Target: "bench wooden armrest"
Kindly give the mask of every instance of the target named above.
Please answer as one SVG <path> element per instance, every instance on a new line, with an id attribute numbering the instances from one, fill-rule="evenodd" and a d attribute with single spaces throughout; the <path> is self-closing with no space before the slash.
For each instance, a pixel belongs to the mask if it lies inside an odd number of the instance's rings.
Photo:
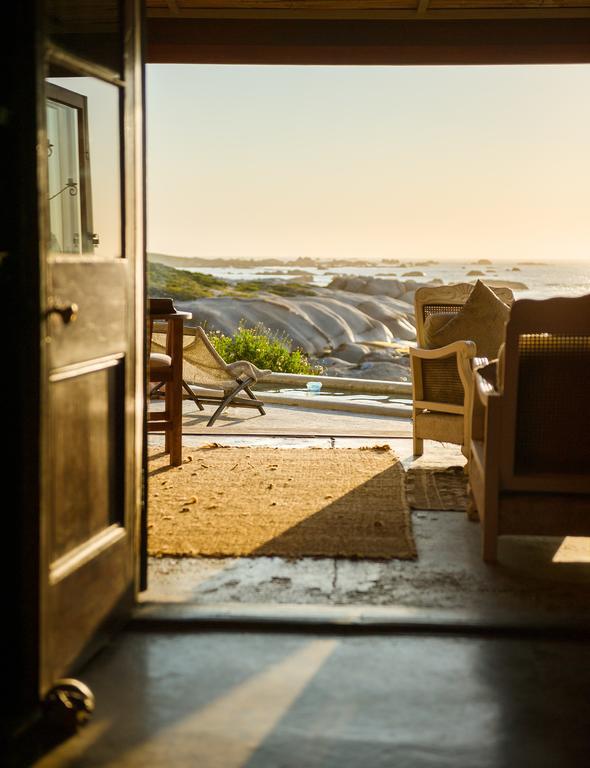
<path id="1" fill-rule="evenodd" d="M 474 389 L 475 393 L 482 405 L 487 406 L 489 398 L 494 397 L 500 397 L 501 393 L 486 379 L 476 370 L 474 372 Z"/>

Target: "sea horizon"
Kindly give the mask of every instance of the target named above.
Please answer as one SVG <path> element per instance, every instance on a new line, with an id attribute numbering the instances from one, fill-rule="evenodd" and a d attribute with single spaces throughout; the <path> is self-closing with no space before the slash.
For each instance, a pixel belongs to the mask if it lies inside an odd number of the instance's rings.
<path id="1" fill-rule="evenodd" d="M 308 257 L 300 257 L 293 259 L 267 259 L 186 257 L 169 254 L 149 253 L 149 259 L 192 272 L 199 272 L 232 281 L 256 280 L 277 282 L 295 280 L 319 287 L 328 287 L 334 277 L 341 275 L 406 280 L 412 279 L 419 284 L 435 281 L 447 284 L 462 282 L 474 282 L 478 279 L 504 283 L 512 287 L 517 298 L 547 298 L 553 296 L 572 296 L 590 293 L 590 261 L 576 260 L 550 263 L 542 260 L 501 258 L 495 259 L 481 258 L 452 260 L 448 259 L 399 259 L 395 257 L 384 259 L 343 259 L 327 257 L 322 261 Z"/>

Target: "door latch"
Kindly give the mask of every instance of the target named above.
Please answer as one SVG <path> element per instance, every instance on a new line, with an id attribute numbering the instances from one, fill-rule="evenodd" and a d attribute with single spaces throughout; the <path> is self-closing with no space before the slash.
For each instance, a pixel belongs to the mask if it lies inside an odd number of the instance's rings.
<path id="1" fill-rule="evenodd" d="M 49 307 L 46 312 L 46 317 L 48 317 L 52 314 L 59 314 L 65 326 L 66 325 L 77 320 L 79 309 L 78 305 L 73 302 L 69 304 L 56 303 Z"/>

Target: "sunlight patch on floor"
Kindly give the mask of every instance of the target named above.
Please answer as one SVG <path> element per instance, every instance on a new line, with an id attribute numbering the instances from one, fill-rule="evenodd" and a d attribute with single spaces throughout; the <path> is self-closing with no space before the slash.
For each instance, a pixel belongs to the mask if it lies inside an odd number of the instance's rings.
<path id="1" fill-rule="evenodd" d="M 553 563 L 590 563 L 590 537 L 565 537 L 552 559 Z"/>
<path id="2" fill-rule="evenodd" d="M 297 699 L 333 652 L 339 641 L 332 639 L 310 641 L 301 649 L 224 694 L 202 709 L 190 715 L 183 721 L 155 732 L 153 738 L 144 742 L 120 757 L 121 765 L 130 766 L 164 765 L 173 743 L 175 765 L 206 766 L 210 768 L 238 768 L 245 765 Z"/>

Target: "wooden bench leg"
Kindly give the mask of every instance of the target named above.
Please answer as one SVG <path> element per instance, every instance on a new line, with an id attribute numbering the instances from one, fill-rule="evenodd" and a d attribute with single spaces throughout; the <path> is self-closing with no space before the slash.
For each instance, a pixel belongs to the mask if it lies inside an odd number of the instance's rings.
<path id="1" fill-rule="evenodd" d="M 484 508 L 479 510 L 482 527 L 482 555 L 484 562 L 492 564 L 497 562 L 498 536 L 498 512 L 497 503 L 490 503 L 487 498 L 484 504 Z"/>
<path id="2" fill-rule="evenodd" d="M 468 500 L 467 504 L 466 513 L 468 520 L 475 522 L 480 522 L 479 513 L 476 504 L 474 495 L 468 483 Z"/>

